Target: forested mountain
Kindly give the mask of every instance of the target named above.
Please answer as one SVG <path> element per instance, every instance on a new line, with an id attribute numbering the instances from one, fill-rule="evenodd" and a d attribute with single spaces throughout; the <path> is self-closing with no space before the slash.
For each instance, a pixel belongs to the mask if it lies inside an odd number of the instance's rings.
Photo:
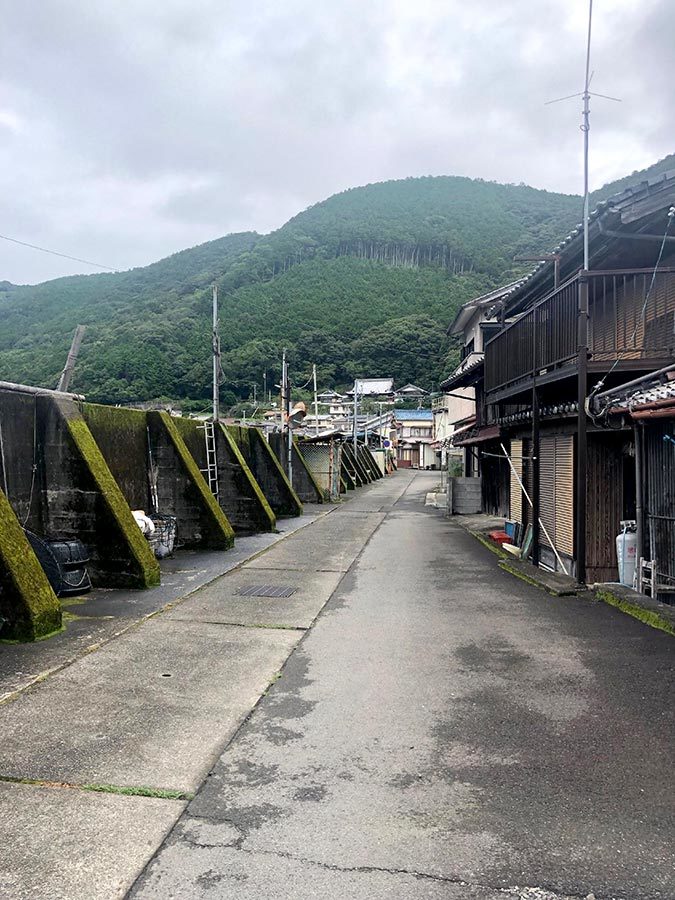
<path id="1" fill-rule="evenodd" d="M 416 178 L 370 185 L 340 193 L 298 215 L 272 234 L 238 233 L 181 252 L 152 265 L 120 273 L 64 278 L 34 286 L 16 286 L 0 281 L 0 379 L 53 386 L 64 363 L 73 329 L 79 322 L 88 325 L 73 388 L 98 401 L 117 402 L 163 397 L 198 400 L 209 397 L 211 283 L 220 285 L 224 402 L 250 395 L 254 382 L 261 391 L 265 371 L 270 385 L 279 378 L 281 348 L 287 347 L 298 384 L 316 361 L 322 386 L 347 384 L 353 377 L 385 375 L 433 388 L 450 363 L 445 328 L 461 303 L 524 270 L 513 256 L 546 252 L 581 219 L 581 198 L 516 186 L 448 176 Z M 610 185 L 597 196 L 613 192 Z"/>

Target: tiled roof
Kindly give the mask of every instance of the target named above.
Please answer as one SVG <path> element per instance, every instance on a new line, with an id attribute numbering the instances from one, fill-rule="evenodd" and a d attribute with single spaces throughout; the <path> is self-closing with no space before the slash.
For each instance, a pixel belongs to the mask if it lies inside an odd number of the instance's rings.
<path id="1" fill-rule="evenodd" d="M 675 381 L 671 381 L 666 383 L 653 386 L 642 390 L 638 390 L 629 396 L 618 401 L 612 402 L 612 407 L 616 409 L 632 409 L 650 403 L 654 403 L 669 400 L 675 400 Z"/>
<path id="2" fill-rule="evenodd" d="M 589 225 L 609 211 L 629 202 L 632 198 L 645 190 L 675 179 L 675 170 L 670 170 L 640 181 L 601 201 L 589 214 Z M 511 286 L 503 295 L 503 302 L 508 305 L 510 299 L 540 273 L 544 269 L 553 267 L 551 262 L 542 260 L 527 274 Z M 584 231 L 583 222 L 577 225 L 553 250 L 553 254 L 562 254 L 569 246 L 580 238 Z"/>

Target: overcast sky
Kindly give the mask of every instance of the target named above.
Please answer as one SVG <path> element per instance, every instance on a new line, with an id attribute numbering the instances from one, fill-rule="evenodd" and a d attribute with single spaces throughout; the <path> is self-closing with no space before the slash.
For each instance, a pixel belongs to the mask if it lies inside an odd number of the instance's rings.
<path id="1" fill-rule="evenodd" d="M 582 89 L 587 0 L 343 0 L 46 0 L 0 0 L 0 234 L 122 269 L 143 264 L 235 230 L 272 231 L 302 209 L 338 191 L 370 182 L 429 174 L 459 174 L 579 194 L 581 187 L 580 99 L 545 107 L 545 101 Z M 621 103 L 593 101 L 591 187 L 644 167 L 675 150 L 673 57 L 674 0 L 595 0 L 592 89 L 623 98 Z M 0 278 L 23 284 L 96 269 L 0 241 Z"/>

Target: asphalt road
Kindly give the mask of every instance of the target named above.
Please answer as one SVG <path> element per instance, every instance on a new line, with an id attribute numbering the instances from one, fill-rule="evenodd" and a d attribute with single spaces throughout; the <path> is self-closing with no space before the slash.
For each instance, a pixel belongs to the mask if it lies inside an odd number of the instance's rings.
<path id="1" fill-rule="evenodd" d="M 574 598 L 553 598 L 497 569 L 495 557 L 450 520 L 422 504 L 436 479 L 432 473 L 402 474 L 375 485 L 327 518 L 345 539 L 352 531 L 364 545 L 311 629 L 306 632 L 275 683 L 231 741 L 130 894 L 134 898 L 273 898 L 281 900 L 372 898 L 579 898 L 675 898 L 673 840 L 672 639 L 602 604 Z M 333 559 L 325 544 L 311 545 L 312 526 L 305 532 L 306 552 L 292 554 L 289 541 L 261 557 L 260 565 L 299 577 Z M 377 513 L 381 518 L 368 540 L 358 527 Z M 287 557 L 269 556 L 287 547 Z"/>

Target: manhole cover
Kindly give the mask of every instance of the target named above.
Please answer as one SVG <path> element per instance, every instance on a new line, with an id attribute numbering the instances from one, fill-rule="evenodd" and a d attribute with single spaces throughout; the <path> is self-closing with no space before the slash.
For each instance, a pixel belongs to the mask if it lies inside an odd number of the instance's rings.
<path id="1" fill-rule="evenodd" d="M 297 589 L 288 586 L 268 585 L 255 585 L 246 587 L 237 590 L 237 594 L 243 596 L 254 596 L 265 597 L 284 598 L 289 597 L 295 593 Z"/>

